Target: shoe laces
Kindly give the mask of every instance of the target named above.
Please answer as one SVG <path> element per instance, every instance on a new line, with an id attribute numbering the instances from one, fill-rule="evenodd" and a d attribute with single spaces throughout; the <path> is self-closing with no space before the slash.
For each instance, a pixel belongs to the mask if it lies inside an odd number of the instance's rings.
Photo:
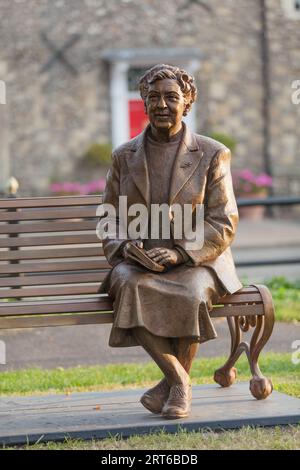
<path id="1" fill-rule="evenodd" d="M 177 384 L 177 385 L 172 386 L 170 392 L 170 400 L 175 399 L 175 400 L 179 398 L 184 399 L 188 397 L 188 390 L 190 390 L 190 386 L 189 384 L 188 388 L 185 386 Z"/>
<path id="2" fill-rule="evenodd" d="M 168 392 L 170 388 L 166 380 L 167 379 L 163 379 L 154 387 L 155 391 L 160 392 Z"/>

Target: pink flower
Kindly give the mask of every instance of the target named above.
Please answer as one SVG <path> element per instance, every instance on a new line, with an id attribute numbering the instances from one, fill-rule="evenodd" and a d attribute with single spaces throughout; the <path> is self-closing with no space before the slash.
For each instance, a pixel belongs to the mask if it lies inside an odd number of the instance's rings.
<path id="1" fill-rule="evenodd" d="M 68 183 L 63 183 L 63 188 L 64 192 L 77 193 L 77 192 L 81 194 L 82 192 L 82 186 L 80 183 L 72 182 L 66 182 Z"/>
<path id="2" fill-rule="evenodd" d="M 272 177 L 271 177 L 268 175 L 263 173 L 263 174 L 258 175 L 255 181 L 255 183 L 258 185 L 256 186 L 261 186 L 268 187 L 272 186 Z"/>
<path id="3" fill-rule="evenodd" d="M 61 183 L 54 183 L 50 185 L 50 190 L 53 192 L 60 192 L 62 187 Z"/>
<path id="4" fill-rule="evenodd" d="M 62 194 L 82 194 L 82 186 L 80 183 L 72 182 L 65 182 L 61 183 L 54 183 L 50 185 L 50 190 L 55 193 Z"/>
<path id="5" fill-rule="evenodd" d="M 233 182 L 235 193 L 239 196 L 243 196 L 243 194 L 249 195 L 251 193 L 256 193 L 271 186 L 272 186 L 272 177 L 265 173 L 261 173 L 256 175 L 249 169 L 242 169 L 244 170 L 237 171 L 233 173 Z"/>
<path id="6" fill-rule="evenodd" d="M 102 179 L 92 181 L 85 184 L 82 184 L 78 182 L 72 182 L 52 183 L 50 186 L 50 190 L 54 193 L 62 195 L 74 194 L 78 194 L 82 195 L 102 193 L 105 188 L 106 180 L 102 178 Z"/>
<path id="7" fill-rule="evenodd" d="M 84 186 L 85 194 L 100 193 L 104 191 L 106 182 L 105 179 L 98 179 L 100 180 L 96 180 L 86 183 Z"/>
<path id="8" fill-rule="evenodd" d="M 251 170 L 247 169 L 240 171 L 240 177 L 245 180 L 248 181 L 253 182 L 255 177 Z"/>

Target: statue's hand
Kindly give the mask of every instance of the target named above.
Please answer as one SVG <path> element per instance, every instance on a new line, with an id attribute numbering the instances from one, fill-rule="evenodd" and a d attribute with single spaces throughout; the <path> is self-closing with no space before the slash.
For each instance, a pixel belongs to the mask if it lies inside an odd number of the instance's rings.
<path id="1" fill-rule="evenodd" d="M 123 248 L 123 256 L 126 260 L 128 258 L 127 249 L 130 244 L 136 245 L 138 247 L 142 249 L 143 247 L 143 242 L 140 240 L 132 240 L 129 242 L 127 242 Z"/>
<path id="2" fill-rule="evenodd" d="M 181 257 L 180 253 L 176 250 L 164 248 L 162 247 L 157 247 L 159 248 L 154 248 L 147 251 L 146 250 L 146 254 L 154 261 L 157 262 L 162 265 L 175 265 L 181 263 Z"/>

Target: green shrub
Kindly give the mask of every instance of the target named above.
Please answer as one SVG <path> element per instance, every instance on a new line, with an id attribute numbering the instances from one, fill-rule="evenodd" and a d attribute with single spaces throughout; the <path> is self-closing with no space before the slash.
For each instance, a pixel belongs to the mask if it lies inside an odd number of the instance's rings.
<path id="1" fill-rule="evenodd" d="M 85 163 L 92 167 L 102 166 L 109 166 L 111 163 L 112 144 L 108 143 L 92 143 L 83 155 L 83 159 Z"/>
<path id="2" fill-rule="evenodd" d="M 210 137 L 222 143 L 232 151 L 230 152 L 234 152 L 235 148 L 236 148 L 237 142 L 234 138 L 228 135 L 222 133 L 216 132 L 214 132 L 210 134 Z"/>

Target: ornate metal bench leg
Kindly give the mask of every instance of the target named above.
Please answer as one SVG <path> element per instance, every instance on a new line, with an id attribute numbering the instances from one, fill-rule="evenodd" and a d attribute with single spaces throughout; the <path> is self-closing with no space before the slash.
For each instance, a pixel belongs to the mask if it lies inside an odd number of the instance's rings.
<path id="1" fill-rule="evenodd" d="M 232 385 L 236 379 L 237 371 L 235 367 L 233 367 L 238 357 L 238 355 L 236 359 L 236 355 L 241 339 L 241 334 L 238 322 L 238 318 L 227 317 L 227 320 L 231 336 L 231 352 L 229 357 L 225 364 L 214 373 L 214 381 L 223 387 L 228 387 Z"/>
<path id="2" fill-rule="evenodd" d="M 266 286 L 254 286 L 260 291 L 264 306 L 264 315 L 241 316 L 231 317 L 227 317 L 227 321 L 229 326 L 231 337 L 231 352 L 229 357 L 225 364 L 219 369 L 215 371 L 214 380 L 223 387 L 229 387 L 235 381 L 237 373 L 235 368 L 233 367 L 241 354 L 245 352 L 247 356 L 252 374 L 252 378 L 250 382 L 250 390 L 253 396 L 257 399 L 265 399 L 272 393 L 273 387 L 271 380 L 263 376 L 260 370 L 258 363 L 259 354 L 270 337 L 274 324 L 274 308 L 271 295 Z M 251 340 L 250 345 L 246 342 L 241 342 L 242 332 L 247 332 L 251 326 L 255 328 Z"/>
<path id="3" fill-rule="evenodd" d="M 257 317 L 257 324 L 250 343 L 250 351 L 248 357 L 252 374 L 253 376 L 250 382 L 250 390 L 253 396 L 258 400 L 267 398 L 272 393 L 273 387 L 271 380 L 263 376 L 260 370 L 258 363 L 259 354 L 270 337 L 274 326 L 274 308 L 271 294 L 265 286 L 256 286 L 261 294 L 264 303 L 265 315 Z"/>

